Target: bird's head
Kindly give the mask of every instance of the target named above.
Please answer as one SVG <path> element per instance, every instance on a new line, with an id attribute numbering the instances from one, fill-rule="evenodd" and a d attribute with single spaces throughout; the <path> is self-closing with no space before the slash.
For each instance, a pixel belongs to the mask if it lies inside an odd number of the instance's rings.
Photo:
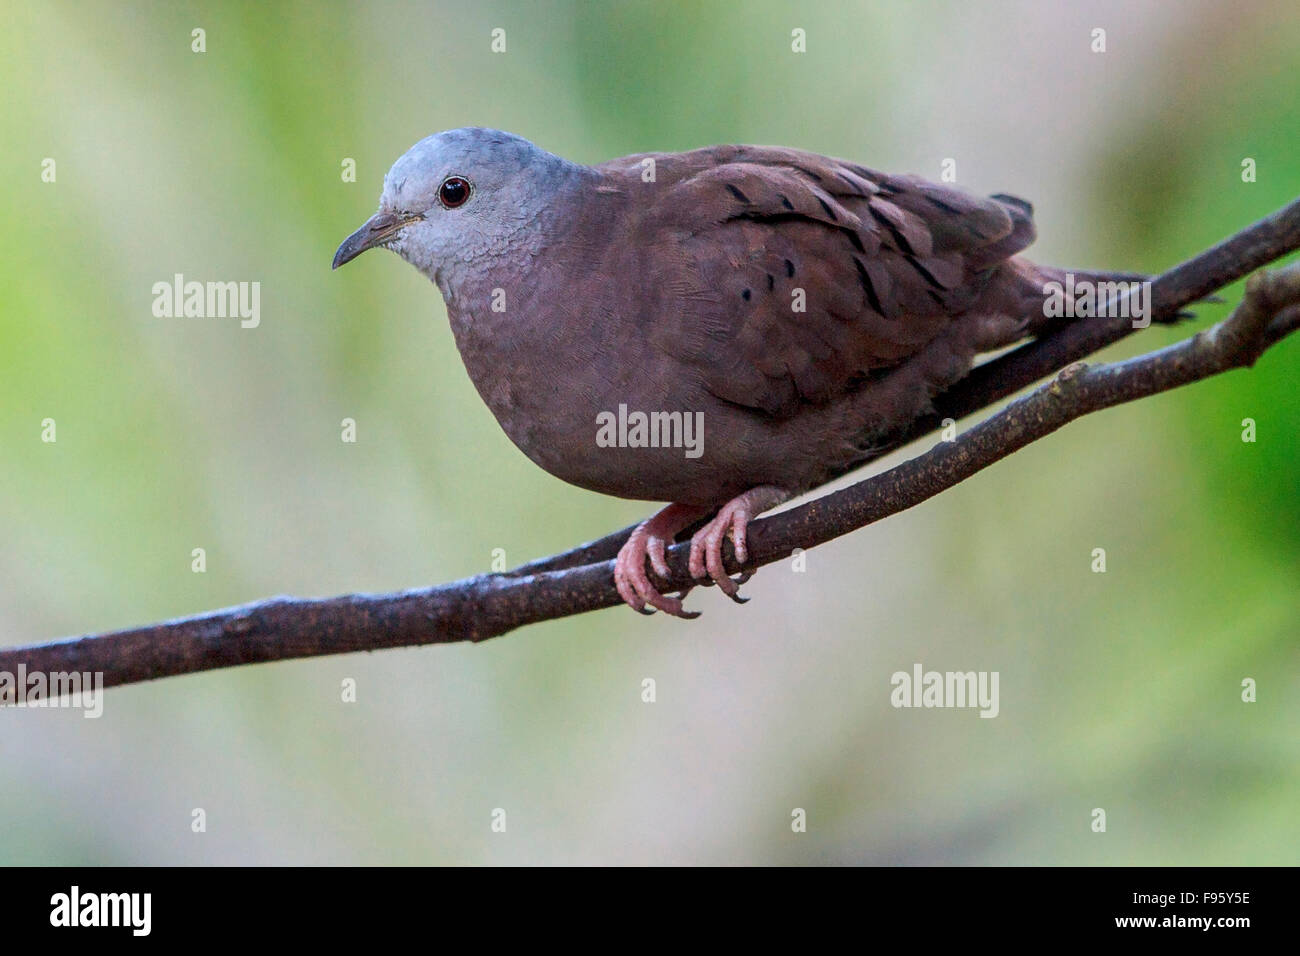
<path id="1" fill-rule="evenodd" d="M 441 132 L 421 140 L 396 161 L 385 178 L 377 213 L 340 245 L 332 262 L 335 269 L 371 248 L 382 246 L 396 252 L 445 290 L 444 279 L 478 262 L 502 256 L 537 227 L 559 186 L 581 174 L 583 168 L 547 152 L 519 136 L 486 128 L 462 128 Z"/>

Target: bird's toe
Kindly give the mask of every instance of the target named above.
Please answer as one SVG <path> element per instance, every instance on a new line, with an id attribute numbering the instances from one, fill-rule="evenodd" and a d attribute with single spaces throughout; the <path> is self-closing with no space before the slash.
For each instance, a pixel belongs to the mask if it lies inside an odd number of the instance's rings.
<path id="1" fill-rule="evenodd" d="M 738 560 L 744 560 L 747 555 L 745 548 L 745 532 L 748 516 L 744 508 L 731 503 L 726 506 L 706 525 L 698 531 L 692 540 L 689 561 L 690 574 L 699 582 L 716 584 L 720 590 L 737 603 L 745 603 L 749 600 L 739 595 L 739 585 L 749 578 L 749 574 L 743 574 L 734 580 L 727 572 L 723 556 L 723 546 L 728 536 L 732 538 Z"/>
<path id="2" fill-rule="evenodd" d="M 669 577 L 670 571 L 666 562 L 666 549 L 668 542 L 661 536 L 647 533 L 643 528 L 638 528 L 624 545 L 616 559 L 614 573 L 616 587 L 624 602 L 641 614 L 652 614 L 655 608 L 675 617 L 693 619 L 699 616 L 699 612 L 689 612 L 684 609 L 682 601 L 687 592 L 683 592 L 680 598 L 662 595 L 650 579 L 646 571 L 647 559 L 661 577 Z"/>

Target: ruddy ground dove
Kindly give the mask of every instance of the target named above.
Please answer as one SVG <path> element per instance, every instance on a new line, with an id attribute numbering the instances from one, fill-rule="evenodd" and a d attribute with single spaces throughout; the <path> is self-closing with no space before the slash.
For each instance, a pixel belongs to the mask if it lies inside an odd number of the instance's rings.
<path id="1" fill-rule="evenodd" d="M 647 574 L 647 563 L 665 577 L 664 550 L 680 532 L 711 515 L 691 541 L 690 573 L 737 598 L 737 583 L 725 573 L 721 543 L 730 536 L 738 562 L 746 562 L 746 527 L 751 518 L 868 456 L 883 436 L 929 410 L 934 395 L 968 374 L 976 356 L 1043 330 L 1045 287 L 1065 274 L 1016 257 L 1035 238 L 1030 205 L 1009 195 L 978 197 L 948 186 L 794 149 L 738 145 L 628 156 L 591 166 L 570 162 L 508 132 L 466 127 L 429 136 L 397 160 L 385 179 L 378 212 L 338 248 L 334 268 L 377 246 L 389 248 L 430 278 L 443 294 L 456 343 L 474 385 L 512 441 L 535 463 L 565 481 L 603 494 L 672 503 L 637 528 L 618 556 L 614 581 L 627 604 L 689 617 L 679 598 L 660 594 Z"/>

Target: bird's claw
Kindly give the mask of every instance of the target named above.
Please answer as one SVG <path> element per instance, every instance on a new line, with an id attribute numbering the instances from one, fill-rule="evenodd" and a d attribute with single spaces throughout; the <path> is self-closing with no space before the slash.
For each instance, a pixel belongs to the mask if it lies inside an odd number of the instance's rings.
<path id="1" fill-rule="evenodd" d="M 752 577 L 752 571 L 743 571 L 733 579 L 726 571 L 722 551 L 725 540 L 731 538 L 737 561 L 743 563 L 748 559 L 747 542 L 747 526 L 752 516 L 749 505 L 742 497 L 734 500 L 723 507 L 716 516 L 700 529 L 692 539 L 688 568 L 693 578 L 705 585 L 714 584 L 736 604 L 747 603 L 749 599 L 740 595 L 738 588 Z"/>
<path id="2" fill-rule="evenodd" d="M 668 578 L 672 575 L 666 561 L 666 549 L 672 540 L 646 522 L 636 528 L 620 550 L 615 563 L 614 578 L 619 595 L 632 609 L 644 615 L 652 615 L 656 609 L 672 616 L 688 620 L 698 618 L 701 612 L 684 610 L 683 600 L 692 588 L 682 590 L 679 597 L 668 597 L 659 592 L 647 574 L 647 559 L 659 577 Z"/>
<path id="3" fill-rule="evenodd" d="M 678 533 L 708 512 L 688 505 L 672 504 L 638 526 L 621 548 L 615 563 L 614 576 L 618 593 L 629 606 L 643 614 L 652 613 L 654 608 L 683 619 L 696 619 L 700 613 L 684 611 L 683 602 L 694 585 L 681 589 L 678 597 L 666 597 L 657 589 L 647 573 L 647 563 L 658 577 L 671 581 L 672 573 L 667 561 L 667 551 Z M 739 605 L 750 600 L 740 595 L 739 588 L 752 577 L 753 570 L 742 570 L 733 578 L 726 572 L 722 546 L 730 537 L 736 560 L 742 566 L 748 562 L 747 527 L 754 515 L 784 500 L 787 496 L 783 490 L 770 486 L 759 486 L 727 502 L 692 538 L 689 555 L 689 573 L 696 583 L 705 586 L 716 584 L 722 592 Z"/>

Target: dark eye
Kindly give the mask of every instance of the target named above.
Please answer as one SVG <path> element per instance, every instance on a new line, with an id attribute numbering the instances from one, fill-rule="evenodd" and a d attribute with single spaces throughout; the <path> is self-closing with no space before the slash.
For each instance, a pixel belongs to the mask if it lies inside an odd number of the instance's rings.
<path id="1" fill-rule="evenodd" d="M 444 180 L 439 189 L 439 200 L 446 208 L 455 208 L 461 206 L 469 198 L 471 191 L 471 185 L 468 180 L 458 176 L 452 176 Z"/>

